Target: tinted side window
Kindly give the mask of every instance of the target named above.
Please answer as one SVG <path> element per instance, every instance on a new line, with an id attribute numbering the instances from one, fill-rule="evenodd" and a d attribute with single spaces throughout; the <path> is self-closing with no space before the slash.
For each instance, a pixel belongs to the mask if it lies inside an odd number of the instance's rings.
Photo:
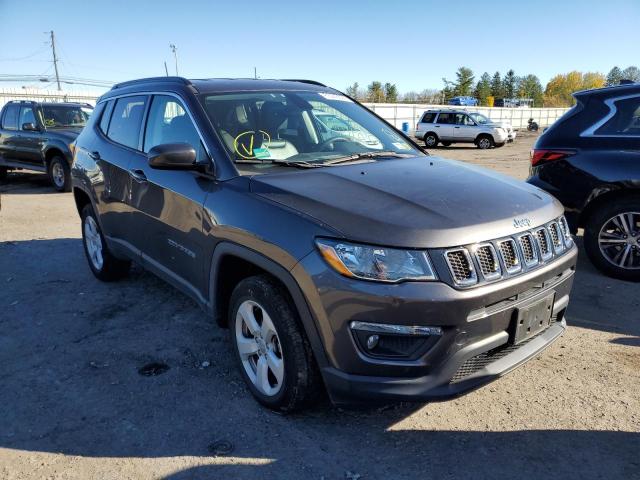
<path id="1" fill-rule="evenodd" d="M 107 102 L 107 105 L 104 107 L 100 122 L 99 127 L 102 132 L 106 134 L 108 130 L 109 123 L 115 102 L 112 100 Z"/>
<path id="2" fill-rule="evenodd" d="M 200 159 L 202 154 L 200 137 L 194 125 L 181 102 L 177 98 L 164 95 L 156 95 L 153 99 L 149 113 L 146 128 L 144 144 L 144 151 L 147 152 L 154 146 L 171 143 L 188 143 L 195 149 Z"/>
<path id="3" fill-rule="evenodd" d="M 108 130 L 107 136 L 116 142 L 134 149 L 138 148 L 142 119 L 148 97 L 144 96 L 132 96 L 120 98 L 116 101 Z"/>
<path id="4" fill-rule="evenodd" d="M 449 113 L 440 113 L 437 122 L 439 124 L 450 124 L 454 123 L 454 115 Z"/>
<path id="5" fill-rule="evenodd" d="M 7 107 L 5 111 L 2 121 L 2 128 L 9 130 L 17 130 L 18 126 L 18 117 L 20 106 L 15 104 L 12 104 Z"/>
<path id="6" fill-rule="evenodd" d="M 34 114 L 33 107 L 29 106 L 25 106 L 21 108 L 20 113 L 18 125 L 21 129 L 25 123 L 31 123 L 36 125 L 36 119 Z"/>
<path id="7" fill-rule="evenodd" d="M 433 123 L 435 118 L 436 114 L 432 112 L 428 112 L 424 114 L 421 121 L 423 123 Z"/>
<path id="8" fill-rule="evenodd" d="M 471 118 L 467 115 L 465 114 L 459 113 L 455 115 L 455 123 L 458 125 L 462 125 L 471 126 L 475 125 L 475 124 Z"/>
<path id="9" fill-rule="evenodd" d="M 615 115 L 594 133 L 597 135 L 610 135 L 633 136 L 640 136 L 640 96 L 614 102 L 616 109 Z"/>

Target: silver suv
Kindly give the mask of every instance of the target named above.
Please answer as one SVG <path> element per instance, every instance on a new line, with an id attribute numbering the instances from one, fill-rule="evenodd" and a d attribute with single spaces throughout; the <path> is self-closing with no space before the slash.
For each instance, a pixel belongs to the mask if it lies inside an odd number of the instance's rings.
<path id="1" fill-rule="evenodd" d="M 418 139 L 424 141 L 427 147 L 432 148 L 440 143 L 444 146 L 449 146 L 453 143 L 474 143 L 479 149 L 487 149 L 493 147 L 502 147 L 509 139 L 508 131 L 502 126 L 494 123 L 482 123 L 473 118 L 474 114 L 461 110 L 448 110 L 430 110 L 424 113 L 417 124 L 414 136 Z"/>

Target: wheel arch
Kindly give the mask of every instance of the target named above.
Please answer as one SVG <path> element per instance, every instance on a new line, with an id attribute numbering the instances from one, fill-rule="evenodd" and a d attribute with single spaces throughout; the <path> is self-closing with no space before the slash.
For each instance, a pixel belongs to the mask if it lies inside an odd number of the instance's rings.
<path id="1" fill-rule="evenodd" d="M 607 189 L 599 189 L 591 194 L 580 214 L 578 217 L 578 227 L 584 227 L 593 213 L 597 211 L 602 206 L 609 203 L 629 198 L 638 198 L 640 201 L 640 188 L 622 188 L 624 187 L 610 185 Z"/>
<path id="2" fill-rule="evenodd" d="M 314 319 L 301 289 L 289 271 L 269 258 L 253 250 L 231 242 L 224 241 L 216 246 L 212 258 L 209 280 L 209 303 L 211 312 L 219 326 L 226 328 L 230 294 L 241 279 L 258 274 L 268 274 L 278 282 L 288 294 L 297 311 L 303 328 L 311 346 L 318 365 L 322 368 L 328 364 L 327 357 Z"/>
<path id="3" fill-rule="evenodd" d="M 478 134 L 474 140 L 474 144 L 476 144 L 477 145 L 480 139 L 484 137 L 485 137 L 489 138 L 495 145 L 495 140 L 492 134 L 486 132 L 482 132 Z"/>

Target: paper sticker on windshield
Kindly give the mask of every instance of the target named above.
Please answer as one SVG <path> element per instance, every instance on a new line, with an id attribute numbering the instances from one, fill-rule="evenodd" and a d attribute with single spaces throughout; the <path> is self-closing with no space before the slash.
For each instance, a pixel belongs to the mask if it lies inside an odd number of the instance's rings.
<path id="1" fill-rule="evenodd" d="M 402 142 L 393 142 L 392 145 L 393 145 L 399 150 L 410 150 L 411 147 L 407 144 Z"/>
<path id="2" fill-rule="evenodd" d="M 255 158 L 259 159 L 270 158 L 270 153 L 268 149 L 266 148 L 254 148 L 253 151 Z"/>
<path id="3" fill-rule="evenodd" d="M 347 97 L 342 95 L 331 93 L 319 92 L 319 95 L 328 100 L 342 101 L 347 102 L 351 102 L 351 100 Z"/>

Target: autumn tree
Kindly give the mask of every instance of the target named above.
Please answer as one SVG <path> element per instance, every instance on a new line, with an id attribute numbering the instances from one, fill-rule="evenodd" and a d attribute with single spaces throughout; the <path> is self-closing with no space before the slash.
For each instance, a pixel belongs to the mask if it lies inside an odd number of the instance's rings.
<path id="1" fill-rule="evenodd" d="M 557 75 L 550 80 L 547 85 L 545 90 L 544 97 L 545 106 L 560 107 L 568 107 L 573 105 L 575 101 L 572 96 L 573 93 L 580 90 L 596 88 L 604 86 L 606 80 L 603 74 L 590 72 L 584 73 L 575 71 L 565 74 Z"/>
<path id="2" fill-rule="evenodd" d="M 622 73 L 622 79 L 627 80 L 629 80 L 635 82 L 640 82 L 640 70 L 638 67 L 634 66 L 629 66 L 629 67 L 625 69 Z"/>
<path id="3" fill-rule="evenodd" d="M 374 103 L 381 103 L 385 101 L 385 94 L 381 82 L 377 81 L 373 81 L 367 88 L 367 101 Z"/>
<path id="4" fill-rule="evenodd" d="M 605 84 L 607 85 L 605 86 L 611 86 L 618 85 L 622 79 L 623 78 L 622 74 L 622 70 L 618 67 L 614 66 L 609 72 L 607 75 Z"/>

